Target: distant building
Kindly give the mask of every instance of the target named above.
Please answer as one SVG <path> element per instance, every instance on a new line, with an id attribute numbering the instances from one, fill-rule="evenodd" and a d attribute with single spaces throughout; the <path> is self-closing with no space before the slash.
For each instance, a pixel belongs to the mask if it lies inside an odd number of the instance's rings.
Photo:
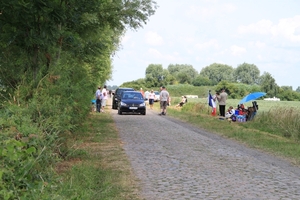
<path id="1" fill-rule="evenodd" d="M 272 98 L 264 98 L 264 100 L 269 101 L 280 101 L 280 98 L 276 98 L 275 96 Z"/>

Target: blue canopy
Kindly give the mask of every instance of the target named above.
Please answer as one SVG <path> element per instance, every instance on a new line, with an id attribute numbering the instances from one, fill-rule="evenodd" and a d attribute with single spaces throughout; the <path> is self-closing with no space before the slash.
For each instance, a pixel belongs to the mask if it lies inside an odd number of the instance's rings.
<path id="1" fill-rule="evenodd" d="M 249 101 L 257 99 L 267 94 L 263 92 L 253 92 L 255 93 L 251 93 L 244 97 L 239 103 L 239 104 L 243 104 Z"/>

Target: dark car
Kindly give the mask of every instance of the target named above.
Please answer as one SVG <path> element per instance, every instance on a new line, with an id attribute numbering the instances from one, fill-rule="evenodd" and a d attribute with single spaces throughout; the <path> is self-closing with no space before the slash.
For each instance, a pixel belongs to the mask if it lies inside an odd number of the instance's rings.
<path id="1" fill-rule="evenodd" d="M 118 108 L 118 104 L 121 98 L 121 95 L 123 91 L 134 91 L 134 89 L 132 88 L 118 88 L 111 94 L 113 94 L 112 99 L 112 109 L 116 109 Z"/>
<path id="2" fill-rule="evenodd" d="M 142 94 L 140 93 L 142 92 L 134 91 L 123 91 L 118 106 L 118 114 L 120 114 L 120 116 L 123 112 L 130 113 L 139 113 L 143 115 L 146 115 L 146 104 Z"/>

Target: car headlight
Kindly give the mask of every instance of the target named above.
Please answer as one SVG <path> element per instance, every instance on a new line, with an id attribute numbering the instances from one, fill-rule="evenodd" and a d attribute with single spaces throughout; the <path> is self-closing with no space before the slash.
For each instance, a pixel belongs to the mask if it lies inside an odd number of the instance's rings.
<path id="1" fill-rule="evenodd" d="M 120 105 L 123 106 L 127 106 L 127 104 L 123 102 L 121 102 Z"/>
<path id="2" fill-rule="evenodd" d="M 145 101 L 144 103 L 142 103 L 138 106 L 145 106 Z"/>

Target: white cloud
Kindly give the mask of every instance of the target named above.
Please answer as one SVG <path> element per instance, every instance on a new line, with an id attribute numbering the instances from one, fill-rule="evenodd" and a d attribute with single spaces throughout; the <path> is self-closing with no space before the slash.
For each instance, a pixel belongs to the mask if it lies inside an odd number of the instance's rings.
<path id="1" fill-rule="evenodd" d="M 292 18 L 281 19 L 275 29 L 276 30 L 275 33 L 272 34 L 277 35 L 281 35 L 287 39 L 292 42 L 300 42 L 300 35 L 297 34 L 297 30 L 300 26 L 300 15 Z"/>
<path id="2" fill-rule="evenodd" d="M 249 46 L 256 48 L 262 49 L 266 47 L 266 43 L 260 41 L 256 41 L 256 42 L 251 41 L 250 43 L 249 41 Z"/>
<path id="3" fill-rule="evenodd" d="M 233 12 L 237 9 L 235 5 L 233 4 L 220 4 L 220 2 L 217 2 L 217 1 L 212 4 L 211 5 L 212 1 L 211 0 L 206 2 L 210 5 L 203 5 L 203 4 L 200 6 L 193 5 L 189 6 L 187 10 L 186 11 L 186 15 L 191 18 L 195 20 L 196 19 L 203 19 L 207 20 L 207 18 L 212 18 L 219 15 L 220 13 L 224 14 Z"/>
<path id="4" fill-rule="evenodd" d="M 215 39 L 211 39 L 208 41 L 203 43 L 199 43 L 195 45 L 196 48 L 200 50 L 211 48 L 219 49 L 217 48 L 219 48 L 219 44 L 217 40 Z"/>
<path id="5" fill-rule="evenodd" d="M 238 27 L 238 33 L 243 34 L 250 34 L 254 33 L 263 35 L 267 35 L 271 33 L 272 32 L 271 30 L 273 25 L 271 21 L 269 20 L 262 20 L 256 23 L 253 23 L 247 26 L 242 26 Z"/>
<path id="6" fill-rule="evenodd" d="M 239 56 L 248 51 L 245 49 L 245 48 L 237 46 L 238 45 L 234 45 L 230 47 L 231 53 L 231 54 L 235 56 Z"/>
<path id="7" fill-rule="evenodd" d="M 146 33 L 145 38 L 146 36 L 146 41 L 149 45 L 158 46 L 162 45 L 163 43 L 163 39 L 160 35 L 155 32 L 150 31 Z"/>
<path id="8" fill-rule="evenodd" d="M 163 56 L 158 50 L 151 48 L 149 50 L 148 48 L 148 53 L 150 57 L 158 58 L 162 58 Z"/>
<path id="9" fill-rule="evenodd" d="M 300 17 L 299 15 L 292 18 L 284 18 L 279 20 L 278 24 L 274 24 L 272 21 L 264 19 L 257 22 L 258 23 L 253 23 L 249 25 L 243 26 L 238 27 L 238 33 L 241 34 L 254 34 L 271 36 L 274 38 L 284 38 L 291 42 L 300 42 L 300 37 L 298 29 L 300 29 Z"/>

